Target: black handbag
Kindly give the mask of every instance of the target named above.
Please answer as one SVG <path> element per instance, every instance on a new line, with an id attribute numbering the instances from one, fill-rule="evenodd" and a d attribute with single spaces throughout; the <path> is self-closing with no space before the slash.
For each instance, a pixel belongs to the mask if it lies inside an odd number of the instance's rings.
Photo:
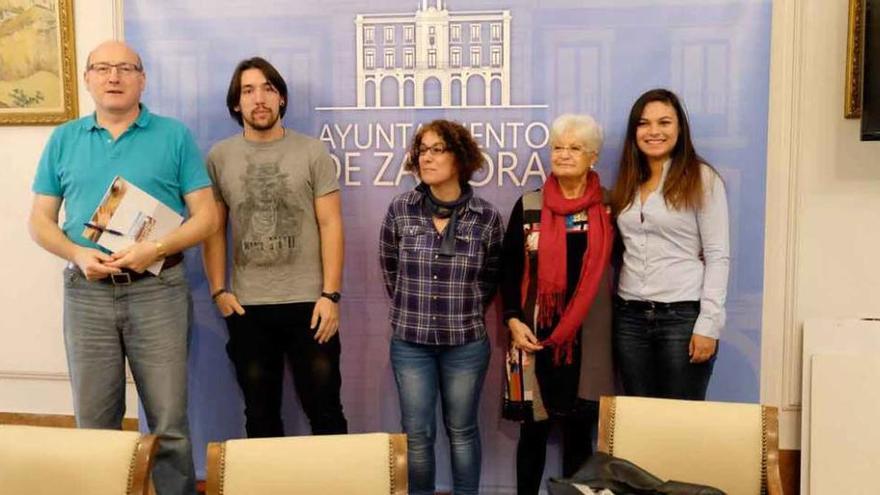
<path id="1" fill-rule="evenodd" d="M 617 458 L 601 452 L 597 452 L 587 460 L 571 478 L 563 479 L 551 478 L 548 483 L 548 487 L 550 495 L 579 495 L 583 494 L 574 485 L 585 485 L 595 490 L 607 489 L 612 491 L 615 495 L 726 495 L 722 490 L 708 486 L 676 481 L 664 481 L 634 464 L 624 459 Z"/>

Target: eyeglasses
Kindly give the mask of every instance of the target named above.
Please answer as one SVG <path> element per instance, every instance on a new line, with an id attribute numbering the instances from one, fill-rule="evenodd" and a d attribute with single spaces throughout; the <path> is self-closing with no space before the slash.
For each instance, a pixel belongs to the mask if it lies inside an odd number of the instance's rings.
<path id="1" fill-rule="evenodd" d="M 123 62 L 115 64 L 105 63 L 96 63 L 88 65 L 88 70 L 93 72 L 100 76 L 108 76 L 114 68 L 117 69 L 117 73 L 121 76 L 130 76 L 136 73 L 142 72 L 143 68 L 137 64 L 131 63 Z"/>
<path id="2" fill-rule="evenodd" d="M 434 156 L 442 154 L 450 149 L 442 145 L 437 144 L 430 147 L 424 146 L 420 146 L 418 150 L 419 155 L 423 155 L 430 154 Z"/>
<path id="3" fill-rule="evenodd" d="M 589 152 L 585 147 L 580 146 L 574 145 L 576 146 L 553 146 L 551 149 L 552 153 L 557 154 L 562 154 L 567 151 L 574 155 L 580 155 Z"/>

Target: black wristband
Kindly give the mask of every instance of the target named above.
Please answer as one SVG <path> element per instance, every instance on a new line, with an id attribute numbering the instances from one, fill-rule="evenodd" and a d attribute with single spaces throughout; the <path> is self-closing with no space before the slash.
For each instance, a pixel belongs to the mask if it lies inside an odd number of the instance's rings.
<path id="1" fill-rule="evenodd" d="M 216 301 L 217 297 L 218 297 L 223 294 L 228 292 L 225 287 L 221 288 L 216 291 L 211 295 L 212 301 Z"/>

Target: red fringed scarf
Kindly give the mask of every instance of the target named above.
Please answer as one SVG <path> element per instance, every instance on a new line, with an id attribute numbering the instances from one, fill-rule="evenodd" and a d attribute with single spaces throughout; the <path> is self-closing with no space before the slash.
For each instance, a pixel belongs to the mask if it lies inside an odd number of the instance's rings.
<path id="1" fill-rule="evenodd" d="M 580 198 L 566 199 L 562 194 L 557 178 L 551 175 L 544 185 L 538 253 L 538 323 L 542 326 L 550 325 L 556 315 L 562 316 L 549 337 L 540 343 L 554 348 L 554 362 L 558 364 L 564 355 L 567 365 L 572 362 L 573 343 L 578 330 L 587 316 L 597 293 L 600 281 L 609 263 L 614 234 L 608 213 L 602 201 L 603 197 L 598 174 L 592 170 L 588 174 L 585 192 Z M 566 291 L 566 215 L 587 210 L 588 222 L 588 244 L 585 252 L 578 284 L 567 306 L 563 309 Z"/>

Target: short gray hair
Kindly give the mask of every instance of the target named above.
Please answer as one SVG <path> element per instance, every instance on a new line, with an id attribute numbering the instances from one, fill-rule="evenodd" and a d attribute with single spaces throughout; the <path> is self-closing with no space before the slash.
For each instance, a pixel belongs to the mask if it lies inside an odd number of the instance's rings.
<path id="1" fill-rule="evenodd" d="M 559 116 L 552 122 L 550 130 L 550 144 L 554 143 L 563 134 L 570 132 L 574 133 L 577 140 L 585 146 L 587 150 L 599 153 L 602 147 L 604 139 L 604 134 L 601 127 L 591 115 L 581 114 L 574 114 L 568 113 Z"/>

